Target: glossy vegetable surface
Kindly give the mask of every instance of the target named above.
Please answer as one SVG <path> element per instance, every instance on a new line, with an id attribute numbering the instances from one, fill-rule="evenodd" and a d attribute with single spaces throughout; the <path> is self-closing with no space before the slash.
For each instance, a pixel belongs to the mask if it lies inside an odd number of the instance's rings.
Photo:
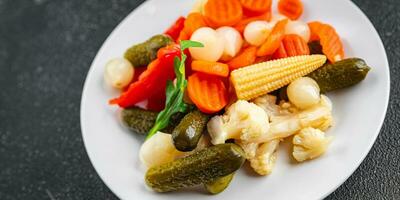
<path id="1" fill-rule="evenodd" d="M 194 150 L 197 146 L 198 142 L 202 135 L 207 123 L 209 119 L 208 115 L 204 114 L 197 110 L 196 110 L 187 114 L 174 129 L 172 132 L 172 137 L 175 147 L 180 151 L 186 152 Z"/>
<path id="2" fill-rule="evenodd" d="M 237 144 L 221 144 L 210 147 L 197 152 L 189 156 L 158 166 L 152 167 L 147 171 L 145 179 L 147 185 L 157 192 L 166 192 L 178 190 L 183 188 L 197 185 L 209 182 L 228 175 L 239 169 L 245 161 L 244 151 Z"/>
<path id="3" fill-rule="evenodd" d="M 365 61 L 359 58 L 350 58 L 331 64 L 325 64 L 324 66 L 308 75 L 308 77 L 313 78 L 318 84 L 320 88 L 323 93 L 352 86 L 364 80 L 371 68 L 365 63 Z"/>
<path id="4" fill-rule="evenodd" d="M 228 95 L 227 90 L 224 83 L 221 79 L 217 77 L 199 73 L 195 73 L 188 78 L 188 84 L 187 88 L 188 92 L 190 98 L 200 111 L 210 114 L 215 113 L 223 109 L 227 105 L 228 101 Z"/>
<path id="5" fill-rule="evenodd" d="M 212 194 L 217 194 L 222 192 L 228 187 L 234 176 L 234 173 L 228 175 L 217 179 L 210 182 L 204 184 L 206 190 Z"/>

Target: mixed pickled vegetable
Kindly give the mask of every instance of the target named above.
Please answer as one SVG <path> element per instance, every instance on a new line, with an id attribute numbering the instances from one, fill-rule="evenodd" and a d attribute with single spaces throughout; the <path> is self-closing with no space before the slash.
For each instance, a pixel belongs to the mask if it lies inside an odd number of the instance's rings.
<path id="1" fill-rule="evenodd" d="M 289 140 L 292 145 L 292 157 L 299 163 L 317 158 L 325 153 L 333 139 L 326 131 L 334 124 L 333 105 L 328 96 L 329 92 L 353 86 L 365 79 L 371 68 L 360 58 L 346 58 L 344 48 L 339 35 L 332 25 L 319 21 L 303 22 L 301 18 L 304 9 L 302 0 L 278 0 L 278 15 L 272 15 L 272 0 L 197 0 L 191 13 L 186 17 L 179 17 L 168 30 L 126 50 L 122 58 L 114 58 L 106 64 L 104 79 L 112 86 L 122 91 L 120 96 L 109 101 L 110 105 L 120 106 L 124 124 L 136 134 L 145 136 L 139 154 L 141 162 L 147 169 L 143 182 L 156 192 L 169 192 L 192 186 L 202 185 L 210 194 L 217 194 L 225 190 L 234 179 L 234 174 L 247 161 L 255 172 L 262 176 L 272 173 L 278 156 L 279 147 L 282 141 Z"/>

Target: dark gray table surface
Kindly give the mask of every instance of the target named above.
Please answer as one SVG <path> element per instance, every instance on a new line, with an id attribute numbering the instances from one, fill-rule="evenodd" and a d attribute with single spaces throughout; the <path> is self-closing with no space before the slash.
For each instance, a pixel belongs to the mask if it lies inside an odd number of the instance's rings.
<path id="1" fill-rule="evenodd" d="M 103 183 L 94 170 L 88 158 L 82 140 L 80 126 L 80 99 L 84 81 L 92 60 L 105 39 L 118 23 L 144 0 L 0 0 L 0 200 L 23 199 L 38 200 L 47 199 L 75 199 L 118 199 Z M 399 71 L 400 58 L 400 0 L 355 0 L 356 4 L 365 12 L 375 26 L 384 42 L 390 63 L 392 80 L 390 104 L 384 125 L 378 138 L 370 153 L 354 174 L 339 188 L 326 199 L 400 199 L 400 144 L 399 140 L 400 118 Z"/>

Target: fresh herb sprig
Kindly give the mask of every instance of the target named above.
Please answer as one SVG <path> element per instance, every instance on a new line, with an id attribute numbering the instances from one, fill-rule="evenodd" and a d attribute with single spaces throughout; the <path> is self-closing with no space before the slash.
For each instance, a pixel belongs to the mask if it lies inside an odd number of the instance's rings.
<path id="1" fill-rule="evenodd" d="M 172 115 L 179 112 L 187 112 L 188 106 L 183 100 L 184 92 L 187 85 L 187 81 L 185 77 L 185 62 L 187 58 L 184 52 L 185 49 L 192 47 L 204 47 L 204 45 L 198 42 L 187 40 L 180 42 L 181 54 L 181 60 L 178 56 L 174 58 L 174 69 L 176 76 L 176 82 L 175 86 L 171 80 L 167 81 L 166 94 L 166 104 L 165 109 L 158 114 L 156 121 L 154 125 L 147 135 L 146 140 L 155 135 L 158 131 L 163 129 L 167 127 Z"/>

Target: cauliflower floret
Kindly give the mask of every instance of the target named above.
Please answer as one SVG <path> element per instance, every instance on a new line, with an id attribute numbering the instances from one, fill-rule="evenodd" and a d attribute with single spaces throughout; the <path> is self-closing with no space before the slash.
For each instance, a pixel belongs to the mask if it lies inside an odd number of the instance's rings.
<path id="1" fill-rule="evenodd" d="M 274 116 L 278 116 L 282 114 L 281 111 L 280 107 L 276 104 L 277 97 L 272 95 L 266 94 L 268 95 L 264 95 L 253 100 L 252 102 L 263 109 L 270 117 Z"/>
<path id="2" fill-rule="evenodd" d="M 333 122 L 332 111 L 332 103 L 329 99 L 329 98 L 323 95 L 321 95 L 321 100 L 319 104 L 311 108 L 301 111 L 298 115 L 298 117 L 303 128 L 304 127 L 310 127 L 317 128 L 323 131 L 327 130 L 328 128 L 332 126 Z"/>
<path id="3" fill-rule="evenodd" d="M 270 124 L 270 128 L 268 133 L 264 135 L 254 139 L 248 142 L 257 143 L 263 143 L 268 142 L 272 140 L 279 139 L 283 139 L 288 137 L 296 133 L 301 130 L 302 127 L 300 121 L 297 117 L 293 115 L 293 116 L 278 117 L 274 118 L 272 122 Z"/>
<path id="4" fill-rule="evenodd" d="M 276 152 L 279 145 L 280 140 L 273 140 L 271 141 L 263 144 L 258 147 L 255 157 L 249 159 L 251 167 L 255 170 L 254 171 L 261 175 L 267 175 L 271 173 L 276 161 L 277 154 Z"/>
<path id="5" fill-rule="evenodd" d="M 145 141 L 142 145 L 140 149 L 139 154 L 140 159 L 145 166 L 149 168 L 153 166 L 159 165 L 170 162 L 174 160 L 187 154 L 188 153 L 178 151 L 175 147 L 172 140 L 172 136 L 170 134 L 166 134 L 161 132 L 159 132 L 153 136 L 149 139 Z"/>
<path id="6" fill-rule="evenodd" d="M 246 143 L 239 141 L 235 141 L 236 145 L 237 144 L 244 150 L 246 159 L 250 159 L 255 157 L 257 150 L 259 146 L 259 143 Z"/>
<path id="7" fill-rule="evenodd" d="M 228 108 L 226 112 L 223 116 L 215 116 L 208 122 L 207 126 L 209 134 L 211 137 L 211 141 L 214 145 L 223 143 L 229 139 L 235 139 L 245 141 L 251 140 L 267 134 L 269 129 L 269 121 L 267 113 L 263 109 L 252 103 L 246 102 L 248 101 L 239 100 Z"/>
<path id="8" fill-rule="evenodd" d="M 332 137 L 326 137 L 324 132 L 321 131 L 321 130 L 309 127 L 309 128 L 302 129 L 299 134 L 295 135 L 293 138 L 293 155 L 295 159 L 299 162 L 300 162 L 318 157 L 324 153 L 332 140 Z"/>

